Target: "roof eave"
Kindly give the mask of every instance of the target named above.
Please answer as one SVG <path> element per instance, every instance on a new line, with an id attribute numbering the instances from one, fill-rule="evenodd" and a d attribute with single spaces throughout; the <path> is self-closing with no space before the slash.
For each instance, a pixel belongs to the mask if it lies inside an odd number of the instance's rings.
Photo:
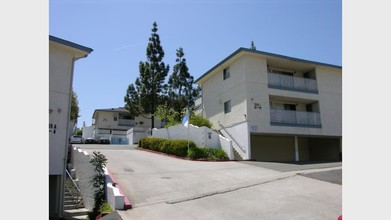
<path id="1" fill-rule="evenodd" d="M 255 50 L 241 47 L 237 50 L 224 59 L 205 73 L 197 79 L 196 78 L 195 83 L 202 83 L 204 78 L 220 66 L 222 65 L 237 55 L 242 52 L 246 52 L 258 54 L 275 57 L 284 59 L 293 60 L 291 61 L 310 63 L 312 64 L 330 67 L 340 69 L 342 69 L 342 66 L 335 65 L 324 63 L 313 61 L 306 60 L 292 57 L 276 54 L 260 51 Z"/>

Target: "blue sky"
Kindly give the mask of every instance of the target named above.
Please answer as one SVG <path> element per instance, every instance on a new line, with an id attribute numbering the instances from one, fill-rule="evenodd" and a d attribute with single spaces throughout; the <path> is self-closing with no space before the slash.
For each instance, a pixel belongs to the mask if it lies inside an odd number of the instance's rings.
<path id="1" fill-rule="evenodd" d="M 94 109 L 119 107 L 124 105 L 123 98 L 129 84 L 134 82 L 139 75 L 138 63 L 146 60 L 146 48 L 154 20 L 158 25 L 158 31 L 165 54 L 164 62 L 170 65 L 170 75 L 175 64 L 176 51 L 179 47 L 183 47 L 190 73 L 197 78 L 240 47 L 249 47 L 253 40 L 257 50 L 342 66 L 342 0 L 191 0 L 149 0 L 145 1 L 97 0 L 75 0 L 59 1 L 49 0 L 49 34 L 94 49 L 88 57 L 77 61 L 74 70 L 73 87 L 78 96 L 80 112 L 78 127 L 85 121 L 87 126 L 91 125 Z"/>

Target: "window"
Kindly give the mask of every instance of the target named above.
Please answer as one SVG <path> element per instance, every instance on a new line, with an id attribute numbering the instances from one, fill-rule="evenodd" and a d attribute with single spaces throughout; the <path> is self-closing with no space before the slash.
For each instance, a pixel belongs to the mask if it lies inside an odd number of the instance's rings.
<path id="1" fill-rule="evenodd" d="M 285 110 L 289 110 L 296 111 L 296 105 L 294 104 L 284 104 L 284 108 Z"/>
<path id="2" fill-rule="evenodd" d="M 231 101 L 230 100 L 226 102 L 224 102 L 224 113 L 226 114 L 230 112 L 231 112 Z"/>
<path id="3" fill-rule="evenodd" d="M 223 80 L 225 80 L 229 78 L 230 76 L 230 71 L 229 67 L 228 67 L 224 69 L 223 72 Z"/>
<path id="4" fill-rule="evenodd" d="M 115 121 L 117 121 L 117 117 L 115 115 L 113 119 Z"/>

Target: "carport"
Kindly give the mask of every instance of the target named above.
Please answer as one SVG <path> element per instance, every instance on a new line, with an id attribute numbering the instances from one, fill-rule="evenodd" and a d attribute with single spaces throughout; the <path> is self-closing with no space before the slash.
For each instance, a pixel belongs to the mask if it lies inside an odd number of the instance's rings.
<path id="1" fill-rule="evenodd" d="M 297 161 L 337 161 L 341 160 L 341 137 L 308 136 L 281 135 L 259 134 L 251 134 L 251 159 L 258 161 L 276 161 L 280 162 Z"/>

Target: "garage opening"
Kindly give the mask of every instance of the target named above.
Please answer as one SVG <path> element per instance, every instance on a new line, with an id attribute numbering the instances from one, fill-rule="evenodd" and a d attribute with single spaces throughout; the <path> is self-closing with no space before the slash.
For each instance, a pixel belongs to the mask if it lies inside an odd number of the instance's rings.
<path id="1" fill-rule="evenodd" d="M 251 159 L 259 161 L 295 161 L 295 141 L 293 136 L 275 136 L 255 135 L 251 135 Z"/>
<path id="2" fill-rule="evenodd" d="M 253 134 L 251 136 L 251 159 L 258 161 L 281 162 L 292 162 L 297 160 L 300 161 L 341 161 L 341 142 L 340 138 L 315 137 L 287 136 L 261 135 Z M 297 149 L 296 146 L 296 140 L 297 142 Z"/>

